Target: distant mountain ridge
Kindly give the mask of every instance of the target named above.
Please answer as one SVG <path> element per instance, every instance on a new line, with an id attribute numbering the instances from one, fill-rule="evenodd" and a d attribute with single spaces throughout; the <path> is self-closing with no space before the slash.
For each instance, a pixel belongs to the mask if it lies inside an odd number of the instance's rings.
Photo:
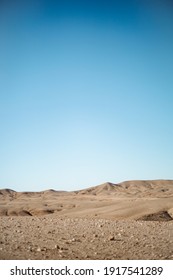
<path id="1" fill-rule="evenodd" d="M 165 197 L 165 195 L 173 195 L 173 180 L 134 180 L 132 181 L 124 181 L 120 183 L 116 184 L 111 183 L 107 182 L 103 184 L 92 187 L 86 189 L 80 190 L 76 192 L 77 194 L 90 195 L 128 195 L 145 196 L 157 194 L 157 197 L 159 192 L 160 196 Z"/>
<path id="2" fill-rule="evenodd" d="M 161 180 L 138 180 L 124 181 L 120 183 L 116 184 L 114 183 L 108 182 L 95 186 L 75 191 L 62 191 L 51 189 L 46 190 L 38 192 L 19 192 L 9 189 L 0 189 L 0 197 L 5 196 L 15 197 L 23 195 L 31 196 L 54 195 L 67 195 L 71 193 L 78 195 L 100 195 L 98 196 L 105 195 L 119 195 L 117 196 L 125 195 L 129 196 L 132 195 L 136 195 L 136 197 L 140 196 L 151 196 L 156 194 L 156 195 L 160 197 L 164 197 L 168 195 L 173 195 L 173 180 L 165 180 L 159 179 Z"/>
<path id="3" fill-rule="evenodd" d="M 69 216 L 80 217 L 95 217 L 115 219 L 135 219 L 163 221 L 172 221 L 173 217 L 173 180 L 135 180 L 131 181 L 126 181 L 116 184 L 108 182 L 92 187 L 75 191 L 59 191 L 50 189 L 38 192 L 19 192 L 9 189 L 0 189 L 0 216 L 36 216 L 52 214 L 63 217 Z"/>

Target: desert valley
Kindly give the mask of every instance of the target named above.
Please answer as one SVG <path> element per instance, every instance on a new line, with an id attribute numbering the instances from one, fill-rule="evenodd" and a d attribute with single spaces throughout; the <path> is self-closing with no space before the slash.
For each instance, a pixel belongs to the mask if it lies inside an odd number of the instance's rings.
<path id="1" fill-rule="evenodd" d="M 117 184 L 109 183 L 105 183 L 101 185 L 85 189 L 68 192 L 63 191 L 49 190 L 38 192 L 18 192 L 8 189 L 0 189 L 0 259 L 113 259 L 173 259 L 173 180 L 149 180 L 147 181 L 128 181 Z"/>

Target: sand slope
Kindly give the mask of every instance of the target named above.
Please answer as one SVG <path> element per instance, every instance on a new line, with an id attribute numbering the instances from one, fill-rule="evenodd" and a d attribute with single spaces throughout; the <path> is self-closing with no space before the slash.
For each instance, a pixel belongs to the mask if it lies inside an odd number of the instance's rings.
<path id="1" fill-rule="evenodd" d="M 128 181 L 117 184 L 109 183 L 109 182 L 93 187 L 77 191 L 69 192 L 50 190 L 39 192 L 18 192 L 8 189 L 4 189 L 0 190 L 0 216 L 21 216 L 25 215 L 32 216 L 51 214 L 68 217 L 94 217 L 116 219 L 138 219 L 143 217 L 147 220 L 146 215 L 149 215 L 148 219 L 150 219 L 150 215 L 162 211 L 166 211 L 172 218 L 173 214 L 173 180 L 152 180 L 148 181 Z"/>

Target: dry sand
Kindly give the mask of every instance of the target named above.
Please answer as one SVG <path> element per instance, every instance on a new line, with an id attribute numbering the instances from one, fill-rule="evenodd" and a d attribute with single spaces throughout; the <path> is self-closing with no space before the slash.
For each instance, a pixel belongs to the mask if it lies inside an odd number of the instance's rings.
<path id="1" fill-rule="evenodd" d="M 173 180 L 156 180 L 154 181 L 129 181 L 118 184 L 107 183 L 86 189 L 72 192 L 62 192 L 51 190 L 39 192 L 17 192 L 7 189 L 0 190 L 0 259 L 173 259 Z"/>

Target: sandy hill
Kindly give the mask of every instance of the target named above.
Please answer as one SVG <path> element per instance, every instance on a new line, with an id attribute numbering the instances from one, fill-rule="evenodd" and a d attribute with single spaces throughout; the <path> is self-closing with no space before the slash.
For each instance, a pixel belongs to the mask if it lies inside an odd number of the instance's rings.
<path id="1" fill-rule="evenodd" d="M 117 184 L 114 184 L 109 182 L 93 187 L 82 190 L 76 192 L 77 194 L 88 195 L 109 195 L 124 196 L 147 197 L 147 196 L 152 197 L 162 197 L 173 196 L 173 180 L 135 180 L 133 181 L 125 181 L 121 183 Z"/>
<path id="2" fill-rule="evenodd" d="M 81 190 L 68 192 L 63 191 L 47 190 L 39 192 L 18 192 L 8 189 L 4 189 L 0 190 L 0 216 L 24 216 L 22 215 L 34 216 L 52 214 L 64 217 L 95 217 L 115 219 L 128 219 L 161 220 L 171 220 L 173 216 L 173 180 L 135 180 L 133 181 L 127 181 L 115 184 L 109 182 L 93 187 Z"/>
<path id="3" fill-rule="evenodd" d="M 119 185 L 108 182 L 104 183 L 100 185 L 81 190 L 75 192 L 76 194 L 89 195 L 110 195 L 114 193 L 117 193 L 118 189 L 120 191 Z"/>
<path id="4" fill-rule="evenodd" d="M 16 193 L 14 190 L 10 189 L 0 189 L 0 195 L 5 196 L 13 196 L 14 193 Z"/>

